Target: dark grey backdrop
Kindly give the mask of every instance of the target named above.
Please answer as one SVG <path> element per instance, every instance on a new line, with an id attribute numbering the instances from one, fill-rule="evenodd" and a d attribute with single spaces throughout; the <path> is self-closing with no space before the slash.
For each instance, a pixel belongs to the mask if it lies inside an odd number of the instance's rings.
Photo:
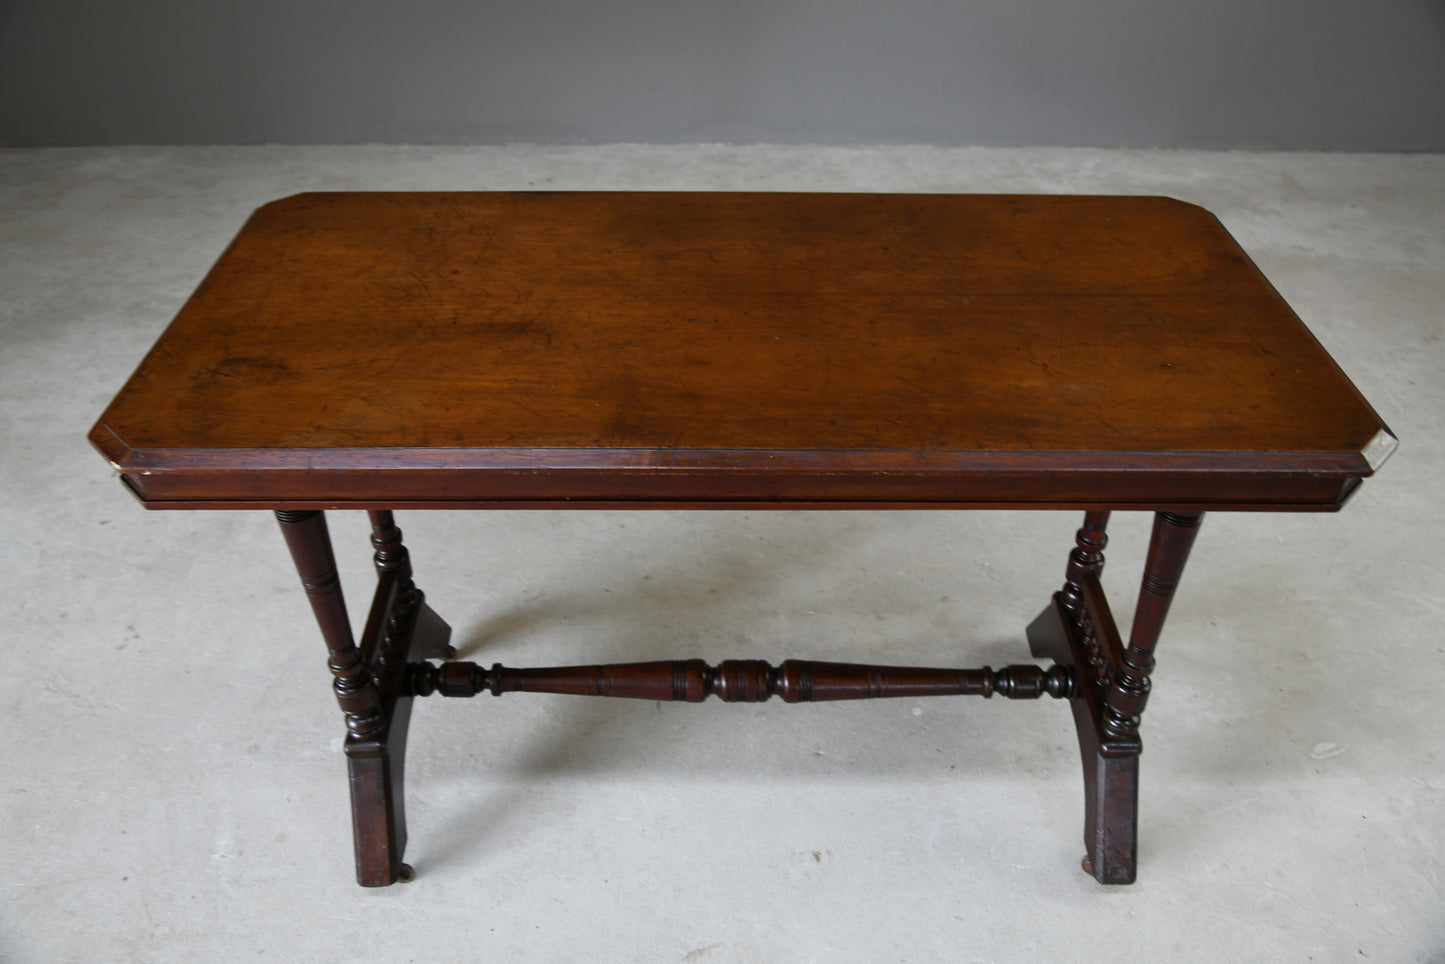
<path id="1" fill-rule="evenodd" d="M 830 144 L 1055 145 L 1353 150 L 1445 150 L 1445 0 L 616 0 L 0 0 L 0 144 L 217 143 L 777 142 Z"/>

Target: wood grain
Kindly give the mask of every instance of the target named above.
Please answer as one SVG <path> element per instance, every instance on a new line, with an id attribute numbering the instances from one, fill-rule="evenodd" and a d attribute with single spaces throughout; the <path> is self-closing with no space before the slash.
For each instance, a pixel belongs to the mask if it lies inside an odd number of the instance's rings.
<path id="1" fill-rule="evenodd" d="M 94 428 L 92 439 L 147 504 L 176 507 L 474 506 L 494 503 L 1096 505 L 1216 508 L 1335 508 L 1371 467 L 1360 453 L 1385 425 L 1211 214 L 1167 198 L 689 193 L 305 193 L 264 206 L 253 216 Z"/>

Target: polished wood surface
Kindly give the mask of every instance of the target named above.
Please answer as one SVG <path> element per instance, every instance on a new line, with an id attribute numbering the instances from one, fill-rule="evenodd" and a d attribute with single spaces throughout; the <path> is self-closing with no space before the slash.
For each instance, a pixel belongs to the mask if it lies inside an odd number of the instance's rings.
<path id="1" fill-rule="evenodd" d="M 352 638 L 324 513 L 312 510 L 280 510 L 276 515 L 329 653 L 335 695 L 349 729 L 344 746 L 348 766 L 357 882 L 364 886 L 382 886 L 410 878 L 411 870 L 402 860 L 407 839 L 404 799 L 405 754 L 413 699 L 412 666 L 429 666 L 425 659 L 452 659 L 458 654 L 449 644 L 451 629 L 425 602 L 424 594 L 414 585 L 409 556 L 390 510 L 371 512 L 373 560 L 379 578 L 360 645 Z"/>
<path id="2" fill-rule="evenodd" d="M 1046 670 L 1030 664 L 974 669 L 953 669 L 797 660 L 788 660 L 775 667 L 763 660 L 726 660 L 713 667 L 698 659 L 520 669 L 494 664 L 489 668 L 470 662 L 449 662 L 439 667 L 426 662 L 414 666 L 410 683 L 413 694 L 458 697 L 523 692 L 668 701 L 701 702 L 714 695 L 724 702 L 767 702 L 774 694 L 787 703 L 964 695 L 990 697 L 997 693 L 1011 699 L 1038 699 L 1046 693 L 1056 698 L 1071 697 L 1075 691 L 1074 675 L 1062 665 Z"/>
<path id="3" fill-rule="evenodd" d="M 1373 469 L 1365 453 L 1385 425 L 1212 215 L 1169 198 L 667 193 L 300 194 L 265 206 L 254 215 L 97 424 L 91 437 L 148 506 L 290 508 L 591 504 L 1075 506 L 1332 509 Z"/>
<path id="4" fill-rule="evenodd" d="M 686 701 L 797 702 L 948 695 L 1067 699 L 1074 716 L 1085 777 L 1084 868 L 1103 884 L 1136 877 L 1139 733 L 1160 634 L 1205 509 L 1335 509 L 1395 446 L 1389 430 L 1216 220 L 1204 210 L 1164 198 L 662 193 L 494 194 L 308 194 L 277 201 L 255 214 L 92 430 L 91 439 L 148 507 L 274 509 L 328 651 L 335 695 L 346 721 L 357 881 L 377 887 L 408 879 L 403 784 L 407 728 L 416 697 L 536 692 Z M 419 590 L 392 508 L 667 506 L 1083 507 L 1062 589 L 1027 630 L 1032 653 L 1054 665 L 940 669 L 796 660 L 678 660 L 520 669 L 455 662 L 448 628 Z M 1122 641 L 1100 581 L 1112 510 L 1150 508 L 1156 519 L 1129 640 Z M 377 584 L 362 638 L 353 638 L 322 508 L 368 508 Z"/>

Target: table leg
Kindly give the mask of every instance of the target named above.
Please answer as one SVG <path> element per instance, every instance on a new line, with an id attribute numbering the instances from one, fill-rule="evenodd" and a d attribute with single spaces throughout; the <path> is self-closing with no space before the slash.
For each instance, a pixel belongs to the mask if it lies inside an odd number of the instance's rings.
<path id="1" fill-rule="evenodd" d="M 1154 662 L 1153 655 L 1176 589 L 1204 515 L 1161 512 L 1156 515 L 1128 646 L 1115 670 L 1105 701 L 1105 732 L 1116 740 L 1137 739 L 1139 719 L 1147 701 Z"/>
<path id="2" fill-rule="evenodd" d="M 1085 788 L 1085 870 L 1102 883 L 1131 883 L 1136 877 L 1139 732 L 1140 717 L 1148 696 L 1155 648 L 1171 601 L 1203 516 L 1163 512 L 1156 515 L 1129 644 L 1122 647 L 1100 584 L 1108 512 L 1090 512 L 1077 535 L 1064 586 L 1051 605 L 1029 626 L 1028 635 L 1034 655 L 1077 667 L 1081 681 L 1071 702 L 1081 751 Z"/>
<path id="3" fill-rule="evenodd" d="M 317 511 L 282 511 L 275 513 L 329 652 L 328 665 L 334 677 L 334 689 L 351 734 L 361 737 L 375 736 L 384 726 L 380 695 L 353 637 L 324 513 Z"/>
<path id="4" fill-rule="evenodd" d="M 370 511 L 378 588 L 360 645 L 353 639 L 324 515 L 318 511 L 282 511 L 275 513 L 328 649 L 336 696 L 345 716 L 358 882 L 365 886 L 386 885 L 411 876 L 402 860 L 406 839 L 403 799 L 404 753 L 413 696 L 434 692 L 468 696 L 488 687 L 495 693 L 514 688 L 550 690 L 540 685 L 507 686 L 501 666 L 490 671 L 463 663 L 444 673 L 420 661 L 456 657 L 448 643 L 450 629 L 427 605 L 413 581 L 409 555 L 389 510 Z M 1085 870 L 1102 883 L 1130 883 L 1136 875 L 1139 720 L 1148 697 L 1155 647 L 1203 515 L 1160 512 L 1156 516 L 1129 644 L 1121 645 L 1101 584 L 1109 511 L 1087 512 L 1068 563 L 1065 586 L 1027 630 L 1033 653 L 1075 670 L 1061 671 L 1048 693 L 1070 699 L 1078 734 L 1085 780 Z M 1036 697 L 1044 692 L 1038 680 L 1015 693 L 1012 681 L 1000 690 L 987 670 L 975 673 L 989 685 L 974 688 L 968 671 L 950 671 L 961 692 L 1007 691 L 1007 696 Z M 646 677 L 648 698 L 655 698 L 651 665 L 610 668 Z M 513 671 L 549 680 L 563 670 Z M 667 682 L 677 690 L 677 665 L 667 664 Z M 874 678 L 879 667 L 841 667 Z M 561 692 L 593 692 L 567 679 Z M 588 682 L 609 667 L 584 667 Z M 1010 667 L 1007 675 L 1033 667 Z"/>
<path id="5" fill-rule="evenodd" d="M 350 783 L 357 879 L 362 886 L 382 886 L 410 878 L 411 870 L 402 860 L 406 842 L 403 785 L 406 741 L 412 698 L 405 681 L 408 661 L 455 656 L 447 644 L 451 629 L 431 611 L 412 579 L 409 557 L 389 511 L 370 512 L 378 586 L 360 647 L 352 636 L 324 515 L 318 511 L 277 511 L 277 518 L 328 648 L 336 693 L 347 722 L 346 752 Z"/>

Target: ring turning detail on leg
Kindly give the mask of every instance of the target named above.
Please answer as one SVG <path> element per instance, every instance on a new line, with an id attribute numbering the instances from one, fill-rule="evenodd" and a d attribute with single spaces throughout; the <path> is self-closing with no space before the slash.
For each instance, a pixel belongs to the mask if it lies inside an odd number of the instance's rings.
<path id="1" fill-rule="evenodd" d="M 1139 735 L 1164 622 L 1206 512 L 1337 511 L 1396 448 L 1390 429 L 1211 213 L 1166 197 L 644 192 L 310 192 L 256 210 L 94 426 L 89 438 L 147 508 L 273 511 L 325 644 L 333 694 L 343 714 L 358 881 L 373 887 L 408 878 L 403 783 L 408 724 L 416 697 L 537 692 L 685 701 L 799 702 L 957 694 L 1066 701 L 1073 715 L 1084 773 L 1086 870 L 1103 884 L 1130 883 L 1137 873 Z M 449 631 L 420 590 L 395 509 L 1065 510 L 1083 513 L 1058 591 L 1025 632 L 1035 663 L 964 669 L 745 658 L 523 668 L 456 662 Z M 1155 519 L 1128 639 L 1117 628 L 1101 581 L 1112 513 L 1146 511 Z M 377 586 L 360 636 L 353 634 L 324 511 L 366 510 Z"/>

